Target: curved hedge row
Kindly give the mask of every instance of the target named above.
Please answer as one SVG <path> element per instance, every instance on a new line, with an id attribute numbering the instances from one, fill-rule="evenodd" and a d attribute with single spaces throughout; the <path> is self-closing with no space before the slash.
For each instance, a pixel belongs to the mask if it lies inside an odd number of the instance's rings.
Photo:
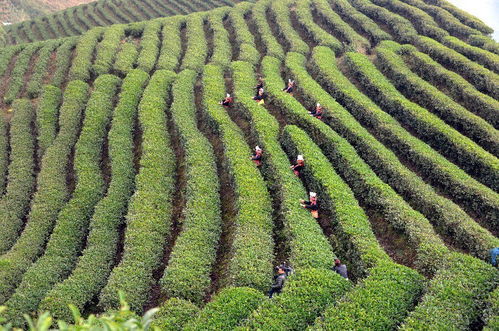
<path id="1" fill-rule="evenodd" d="M 50 84 L 55 86 L 61 88 L 63 83 L 68 75 L 68 71 L 71 65 L 72 57 L 72 53 L 77 43 L 78 38 L 76 37 L 66 39 L 62 44 L 57 50 L 56 59 L 56 67 L 55 71 L 52 76 Z"/>
<path id="2" fill-rule="evenodd" d="M 207 15 L 207 20 L 209 28 L 213 34 L 213 52 L 210 59 L 208 61 L 209 63 L 221 66 L 224 69 L 228 67 L 233 56 L 228 32 L 225 28 L 223 22 L 227 18 L 230 7 L 222 7 L 211 11 Z"/>
<path id="3" fill-rule="evenodd" d="M 111 160 L 111 179 L 106 195 L 95 207 L 85 248 L 70 276 L 50 290 L 40 304 L 40 309 L 50 311 L 54 317 L 70 321 L 73 316 L 67 304 L 71 304 L 82 310 L 103 288 L 112 268 L 117 253 L 119 237 L 119 228 L 124 222 L 123 218 L 126 213 L 128 201 L 133 192 L 135 170 L 134 166 L 133 139 L 134 122 L 137 116 L 137 107 L 149 75 L 139 70 L 132 70 L 123 81 L 118 103 L 114 111 L 110 129 L 108 134 L 109 156 Z"/>
<path id="4" fill-rule="evenodd" d="M 94 28 L 80 37 L 77 43 L 75 52 L 77 52 L 72 61 L 71 66 L 69 73 L 69 80 L 79 80 L 88 81 L 91 75 L 93 54 L 99 40 L 104 32 L 104 28 Z"/>
<path id="5" fill-rule="evenodd" d="M 433 18 L 437 23 L 451 34 L 457 36 L 461 36 L 468 37 L 474 34 L 480 34 L 481 32 L 468 26 L 464 24 L 458 19 L 441 7 L 427 4 L 421 0 L 400 0 L 405 3 L 418 8 L 424 11 L 433 17 Z"/>
<path id="6" fill-rule="evenodd" d="M 392 263 L 384 263 L 370 270 L 370 276 L 363 281 L 345 295 L 333 306 L 327 308 L 321 318 L 317 319 L 311 330 L 358 330 L 362 329 L 381 330 L 392 330 L 396 328 L 413 308 L 416 300 L 420 295 L 424 286 L 424 278 L 412 269 Z"/>
<path id="7" fill-rule="evenodd" d="M 160 34 L 162 27 L 161 21 L 154 20 L 147 23 L 143 31 L 140 44 L 140 48 L 139 55 L 137 59 L 137 68 L 146 72 L 149 73 L 154 69 L 160 50 L 159 51 L 160 43 Z M 166 35 L 165 38 L 171 38 L 171 36 Z"/>
<path id="8" fill-rule="evenodd" d="M 251 15 L 253 4 L 249 2 L 242 2 L 230 10 L 229 9 L 228 18 L 229 22 L 234 30 L 234 35 L 233 37 L 238 45 L 239 53 L 236 58 L 241 61 L 245 61 L 257 65 L 260 59 L 260 55 L 256 47 L 255 40 L 246 23 L 245 18 Z"/>
<path id="9" fill-rule="evenodd" d="M 113 269 L 106 286 L 101 293 L 99 305 L 104 309 L 119 308 L 118 291 L 123 291 L 126 299 L 133 311 L 141 312 L 147 300 L 153 281 L 153 271 L 160 266 L 164 245 L 170 233 L 174 168 L 174 155 L 170 145 L 170 138 L 167 131 L 165 112 L 170 97 L 169 91 L 175 77 L 174 72 L 159 70 L 152 77 L 145 91 L 139 106 L 138 116 L 142 132 L 142 150 L 139 173 L 136 177 L 136 190 L 130 202 L 126 223 L 125 239 L 123 256 L 119 264 Z"/>
<path id="10" fill-rule="evenodd" d="M 471 35 L 468 40 L 468 43 L 473 46 L 479 47 L 493 53 L 497 55 L 499 55 L 499 42 L 498 42 L 487 36 L 479 35 Z"/>
<path id="11" fill-rule="evenodd" d="M 414 44 L 420 49 L 438 62 L 461 75 L 475 86 L 480 91 L 487 94 L 496 99 L 499 99 L 499 75 L 497 75 L 480 65 L 470 60 L 463 55 L 452 49 L 447 47 L 432 39 L 427 37 L 420 36 L 414 40 Z"/>
<path id="12" fill-rule="evenodd" d="M 9 139 L 8 137 L 9 125 L 5 117 L 1 117 L 0 120 L 0 197 L 2 197 L 5 192 L 5 190 L 7 183 L 7 174 L 9 159 Z"/>
<path id="13" fill-rule="evenodd" d="M 306 33 L 308 39 L 313 42 L 319 45 L 326 46 L 330 47 L 338 51 L 342 49 L 342 45 L 335 37 L 324 30 L 321 26 L 316 23 L 312 13 L 312 0 L 307 0 L 305 1 L 297 1 L 293 3 L 294 7 L 294 13 L 296 16 L 298 22 L 301 26 L 303 33 Z M 332 12 L 328 4 L 327 8 Z"/>
<path id="14" fill-rule="evenodd" d="M 284 228 L 281 235 L 286 239 L 286 247 L 289 247 L 289 262 L 295 269 L 312 267 L 319 268 L 328 268 L 331 264 L 334 257 L 330 244 L 315 219 L 311 217 L 310 212 L 300 207 L 299 200 L 308 196 L 301 182 L 290 169 L 289 159 L 282 149 L 279 143 L 279 125 L 276 119 L 268 113 L 266 109 L 252 100 L 254 89 L 256 83 L 252 66 L 248 63 L 242 62 L 232 62 L 232 77 L 235 89 L 236 107 L 248 117 L 256 139 L 264 151 L 263 172 L 267 173 L 269 190 L 275 191 L 280 203 L 279 211 L 282 216 Z"/>
<path id="15" fill-rule="evenodd" d="M 210 288 L 212 267 L 215 261 L 219 239 L 222 231 L 221 206 L 219 193 L 220 187 L 218 180 L 214 152 L 209 142 L 197 128 L 194 88 L 197 72 L 190 70 L 186 70 L 179 73 L 172 89 L 173 101 L 170 110 L 175 130 L 179 137 L 180 143 L 185 154 L 185 170 L 186 186 L 184 191 L 186 203 L 182 212 L 183 218 L 179 221 L 182 225 L 182 229 L 176 240 L 171 252 L 170 259 L 161 279 L 162 292 L 168 297 L 176 297 L 188 300 L 197 304 L 201 304 Z"/>
<path id="16" fill-rule="evenodd" d="M 431 16 L 424 11 L 418 8 L 405 3 L 399 0 L 369 0 L 380 7 L 387 8 L 393 12 L 406 18 L 416 29 L 420 34 L 428 36 L 437 40 L 441 40 L 450 34 L 448 32 L 438 26 Z"/>
<path id="17" fill-rule="evenodd" d="M 389 11 L 388 9 L 374 5 L 370 0 L 350 0 L 351 4 L 358 10 L 373 20 L 378 21 L 382 24 L 386 25 L 397 40 L 404 43 L 410 43 L 418 34 L 416 30 L 409 20 Z"/>
<path id="18" fill-rule="evenodd" d="M 419 52 L 412 46 L 403 46 L 399 52 L 404 58 L 409 67 L 420 76 L 434 85 L 439 86 L 443 86 L 454 99 L 462 104 L 468 109 L 489 122 L 496 128 L 499 128 L 499 119 L 497 116 L 497 109 L 499 109 L 499 102 L 493 98 L 476 90 L 475 87 L 458 74 L 443 67 L 426 54 Z"/>
<path id="19" fill-rule="evenodd" d="M 341 250 L 342 258 L 349 266 L 349 274 L 360 279 L 369 273 L 368 269 L 377 265 L 381 262 L 392 261 L 379 244 L 373 232 L 368 218 L 364 211 L 359 205 L 351 189 L 338 174 L 319 148 L 302 130 L 294 126 L 287 126 L 281 140 L 288 154 L 294 156 L 298 154 L 303 155 L 306 161 L 306 168 L 303 172 L 303 176 L 309 187 L 319 194 L 322 207 L 329 210 L 333 216 L 340 231 L 335 233 Z M 328 267 L 332 266 L 333 261 L 329 260 Z"/>
<path id="20" fill-rule="evenodd" d="M 255 24 L 261 39 L 262 45 L 265 50 L 265 54 L 271 56 L 283 59 L 285 55 L 284 51 L 282 47 L 279 43 L 274 36 L 267 20 L 267 11 L 271 3 L 271 0 L 263 0 L 255 3 L 255 4 L 252 8 L 252 18 Z"/>
<path id="21" fill-rule="evenodd" d="M 8 68 L 10 62 L 14 60 L 16 55 L 24 49 L 25 45 L 21 45 L 19 46 L 15 46 L 7 47 L 1 50 L 0 51 L 0 76 L 4 76 Z"/>
<path id="22" fill-rule="evenodd" d="M 4 253 L 10 249 L 17 239 L 22 228 L 25 215 L 29 209 L 30 199 L 35 187 L 35 134 L 32 129 L 35 113 L 34 108 L 28 100 L 24 99 L 17 99 L 12 106 L 13 112 L 13 116 L 10 122 L 10 129 L 9 133 L 10 141 L 10 147 L 7 183 L 6 192 L 0 201 L 0 247 L 0 254 Z"/>
<path id="23" fill-rule="evenodd" d="M 436 329 L 464 330 L 469 328 L 482 313 L 483 303 L 489 293 L 497 284 L 498 271 L 487 263 L 475 259 L 469 256 L 457 253 L 452 253 L 444 265 L 430 282 L 428 288 L 422 300 L 409 315 L 400 328 L 402 330 L 427 329 L 429 325 Z"/>
<path id="24" fill-rule="evenodd" d="M 62 99 L 62 91 L 57 87 L 50 85 L 44 85 L 42 91 L 37 110 L 36 120 L 38 135 L 37 139 L 38 147 L 37 153 L 40 160 L 41 160 L 47 148 L 52 144 L 56 137 L 57 133 L 57 120 Z"/>
<path id="25" fill-rule="evenodd" d="M 38 54 L 38 58 L 33 70 L 31 78 L 27 83 L 26 91 L 29 98 L 36 98 L 39 94 L 42 88 L 43 80 L 47 73 L 49 61 L 52 54 L 57 47 L 61 44 L 61 40 L 55 40 L 44 43 Z"/>
<path id="26" fill-rule="evenodd" d="M 449 12 L 454 16 L 460 21 L 469 26 L 480 31 L 485 34 L 489 34 L 493 33 L 493 29 L 489 27 L 480 20 L 472 15 L 460 9 L 453 5 L 449 2 L 444 0 L 422 0 L 426 3 L 439 6 L 439 7 L 443 8 Z"/>
<path id="27" fill-rule="evenodd" d="M 0 47 L 6 47 L 7 39 L 7 35 L 2 25 L 0 28 Z"/>
<path id="28" fill-rule="evenodd" d="M 52 230 L 59 212 L 65 204 L 69 196 L 66 177 L 69 172 L 69 159 L 71 151 L 77 139 L 84 108 L 88 95 L 88 85 L 81 81 L 73 81 L 66 87 L 63 104 L 60 109 L 59 122 L 59 132 L 53 144 L 47 149 L 41 162 L 41 169 L 37 178 L 37 191 L 33 199 L 26 226 L 14 246 L 6 253 L 0 257 L 0 303 L 5 302 L 21 279 L 23 274 L 37 257 L 41 254 Z"/>
<path id="29" fill-rule="evenodd" d="M 352 283 L 346 280 L 336 273 L 328 269 L 318 269 L 309 268 L 298 270 L 291 276 L 288 279 L 282 293 L 269 300 L 265 300 L 248 318 L 240 327 L 235 329 L 239 331 L 246 330 L 302 330 L 306 329 L 308 325 L 313 323 L 315 319 L 328 305 L 332 304 L 341 298 L 345 293 L 351 289 Z"/>
<path id="30" fill-rule="evenodd" d="M 449 36 L 442 41 L 443 45 L 453 49 L 469 58 L 471 60 L 481 64 L 486 68 L 498 74 L 499 74 L 499 55 L 490 52 L 478 47 L 473 47 L 457 38 Z"/>
<path id="31" fill-rule="evenodd" d="M 161 69 L 174 71 L 179 65 L 179 61 L 181 60 L 182 50 L 181 29 L 186 27 L 185 18 L 181 16 L 177 16 L 165 21 L 162 30 L 162 42 L 160 54 L 156 65 L 156 69 L 161 70 Z"/>
<path id="32" fill-rule="evenodd" d="M 225 84 L 222 70 L 218 67 L 213 65 L 206 65 L 203 74 L 203 99 L 204 115 L 211 130 L 220 137 L 224 147 L 227 169 L 234 181 L 235 198 L 237 206 L 237 215 L 234 222 L 234 232 L 227 277 L 229 286 L 247 286 L 262 290 L 266 290 L 272 278 L 273 248 L 272 227 L 273 227 L 270 197 L 263 179 L 257 168 L 249 158 L 252 149 L 245 142 L 243 134 L 218 102 L 225 96 Z"/>
<path id="33" fill-rule="evenodd" d="M 468 138 L 446 124 L 436 116 L 418 105 L 407 100 L 376 68 L 365 55 L 353 53 L 347 53 L 346 58 L 346 63 L 352 74 L 366 90 L 367 94 L 386 111 L 392 114 L 402 123 L 412 128 L 424 141 L 447 157 L 484 184 L 495 190 L 499 190 L 499 160 L 484 150 Z"/>
<path id="34" fill-rule="evenodd" d="M 185 54 L 182 63 L 181 68 L 182 70 L 187 69 L 195 70 L 197 72 L 202 72 L 208 53 L 208 47 L 203 26 L 204 26 L 204 13 L 197 13 L 187 16 L 186 23 L 186 34 L 187 42 Z"/>
<path id="35" fill-rule="evenodd" d="M 317 145 L 301 130 L 293 126 L 287 126 L 284 132 L 284 142 L 293 153 L 302 153 L 307 161 L 305 176 L 306 180 L 319 192 L 323 193 L 322 201 L 326 201 L 336 213 L 343 237 L 338 240 L 344 242 L 346 257 L 349 262 L 349 275 L 354 274 L 358 276 L 368 273 L 368 277 L 335 304 L 326 309 L 323 320 L 319 320 L 315 323 L 325 329 L 331 329 L 338 325 L 343 329 L 361 329 L 369 326 L 379 329 L 391 329 L 401 322 L 423 289 L 424 278 L 412 269 L 393 263 L 378 243 L 371 229 L 370 223 L 363 211 L 359 206 L 351 190 L 336 173 L 334 169 Z"/>
<path id="36" fill-rule="evenodd" d="M 113 109 L 113 99 L 120 83 L 120 79 L 112 75 L 102 75 L 95 81 L 93 91 L 87 103 L 81 133 L 75 147 L 74 165 L 76 177 L 76 186 L 71 198 L 59 213 L 56 224 L 50 237 L 43 255 L 27 269 L 15 292 L 5 304 L 9 307 L 8 315 L 13 324 L 21 326 L 24 322 L 23 313 L 37 310 L 40 302 L 46 294 L 54 285 L 67 277 L 73 268 L 84 245 L 89 222 L 95 206 L 105 193 L 105 184 L 100 166 L 102 148 Z"/>
<path id="37" fill-rule="evenodd" d="M 190 321 L 183 329 L 192 331 L 201 330 L 211 330 L 215 331 L 222 330 L 231 330 L 235 328 L 253 312 L 259 306 L 265 301 L 264 295 L 260 292 L 254 289 L 245 287 L 227 287 L 220 291 L 201 311 L 196 318 Z"/>
<path id="38" fill-rule="evenodd" d="M 461 133 L 467 136 L 486 150 L 496 156 L 499 156 L 499 132 L 490 124 L 483 119 L 472 113 L 441 92 L 434 86 L 430 84 L 418 76 L 409 69 L 404 62 L 396 53 L 400 48 L 399 44 L 392 42 L 383 42 L 376 49 L 377 59 L 376 63 L 378 67 L 392 82 L 400 92 L 420 105 L 436 114 L 448 124 L 452 126 Z"/>
<path id="39" fill-rule="evenodd" d="M 193 320 L 196 316 L 199 313 L 200 309 L 189 301 L 184 300 L 176 298 L 171 298 L 162 305 L 159 310 L 154 316 L 154 320 L 151 325 L 153 327 L 157 327 L 162 330 L 169 331 L 179 331 L 183 330 L 184 325 Z"/>
<path id="40" fill-rule="evenodd" d="M 126 42 L 121 45 L 120 49 L 116 55 L 116 59 L 113 65 L 113 70 L 122 75 L 125 76 L 132 71 L 136 62 L 138 57 L 138 53 L 137 46 L 132 42 Z"/>
<path id="41" fill-rule="evenodd" d="M 310 50 L 307 44 L 302 39 L 296 30 L 292 27 L 290 16 L 290 6 L 293 0 L 282 0 L 278 1 L 266 0 L 260 0 L 259 3 L 263 2 L 267 9 L 270 21 L 274 22 L 276 34 L 274 37 L 279 41 L 283 41 L 286 43 L 288 51 L 294 51 L 303 54 L 307 54 Z"/>
<path id="42" fill-rule="evenodd" d="M 369 41 L 360 35 L 335 12 L 331 8 L 327 0 L 308 0 L 302 3 L 308 3 L 315 15 L 320 17 L 324 25 L 329 26 L 331 30 L 340 35 L 340 37 L 348 43 L 351 50 L 364 49 L 370 47 Z M 299 1 L 297 5 L 297 14 L 300 15 L 300 10 L 301 6 Z M 330 47 L 336 51 L 340 51 L 343 47 L 338 48 L 336 47 Z M 318 45 L 325 46 L 329 46 L 326 44 L 317 43 Z"/>
<path id="43" fill-rule="evenodd" d="M 465 315 L 469 312 L 476 312 L 482 303 L 484 294 L 490 289 L 490 272 L 483 273 L 486 268 L 493 269 L 482 262 L 468 256 L 458 255 L 469 260 L 470 268 L 463 273 L 457 272 L 453 269 L 463 269 L 463 265 L 467 264 L 452 258 L 453 254 L 447 248 L 439 237 L 435 234 L 428 221 L 418 213 L 411 209 L 390 187 L 379 180 L 376 176 L 358 156 L 353 148 L 322 122 L 310 116 L 300 104 L 288 94 L 284 94 L 280 88 L 283 83 L 279 73 L 280 62 L 276 58 L 265 57 L 263 64 L 263 70 L 265 74 L 267 85 L 267 89 L 271 95 L 278 96 L 273 100 L 278 103 L 281 110 L 290 122 L 295 122 L 303 126 L 319 143 L 321 148 L 339 171 L 358 195 L 363 199 L 364 203 L 380 212 L 387 221 L 391 222 L 393 227 L 402 231 L 407 235 L 408 242 L 417 252 L 416 267 L 426 274 L 435 274 L 429 290 L 430 294 L 422 300 L 430 302 L 426 306 L 428 310 L 435 309 L 431 303 L 433 297 L 441 297 L 446 299 L 439 302 L 438 308 L 441 313 L 442 319 L 452 319 L 447 316 L 455 313 Z M 446 294 L 459 286 L 463 293 L 455 298 Z M 472 300 L 462 300 L 462 296 L 474 298 Z M 464 283 L 473 285 L 461 286 Z M 446 273 L 447 268 L 452 271 Z"/>
<path id="44" fill-rule="evenodd" d="M 396 155 L 380 143 L 381 141 L 405 159 L 411 160 L 434 185 L 441 187 L 460 204 L 494 223 L 499 211 L 499 200 L 493 191 L 474 180 L 458 167 L 451 163 L 428 146 L 413 136 L 389 115 L 383 112 L 376 104 L 363 94 L 340 72 L 334 61 L 334 54 L 328 49 L 320 47 L 314 49 L 312 69 L 319 81 L 331 95 L 349 109 L 353 116 L 375 133 L 379 142 L 341 108 L 335 107 L 328 115 L 339 121 L 327 121 L 335 130 L 346 136 L 357 149 L 361 150 L 363 156 L 375 170 L 380 175 L 401 194 L 410 200 L 413 206 L 421 211 L 430 219 L 438 224 L 443 224 L 440 228 L 454 237 L 459 238 L 458 242 L 465 248 L 484 259 L 488 258 L 488 250 L 497 244 L 497 239 L 481 227 L 456 205 L 440 196 L 418 176 L 410 171 L 398 160 Z M 330 104 L 329 97 L 324 91 L 320 94 L 321 88 L 312 81 L 308 83 L 304 80 L 307 76 L 299 73 L 306 73 L 302 67 L 305 59 L 289 55 L 288 66 L 296 76 L 301 86 L 305 86 L 304 93 L 312 96 L 312 91 L 316 91 L 314 99 L 324 104 Z"/>
<path id="45" fill-rule="evenodd" d="M 335 11 L 343 17 L 345 17 L 347 21 L 351 21 L 353 23 L 364 33 L 369 37 L 373 44 L 376 44 L 383 40 L 391 40 L 392 38 L 389 34 L 384 31 L 371 19 L 356 9 L 346 0 L 333 0 L 335 1 L 328 0 L 329 3 Z"/>
<path id="46" fill-rule="evenodd" d="M 106 28 L 104 32 L 102 41 L 97 44 L 95 52 L 95 59 L 92 65 L 92 72 L 96 74 L 97 76 L 109 73 L 112 67 L 116 53 L 120 45 L 121 40 L 125 37 L 125 25 L 113 25 L 112 27 Z"/>
<path id="47" fill-rule="evenodd" d="M 377 210 L 384 219 L 392 224 L 394 228 L 399 229 L 407 235 L 408 243 L 417 253 L 417 259 L 414 264 L 426 274 L 432 274 L 441 264 L 440 260 L 448 251 L 427 220 L 418 212 L 412 209 L 391 187 L 380 180 L 377 176 L 359 156 L 353 147 L 344 139 L 323 122 L 312 117 L 298 101 L 288 94 L 283 93 L 280 87 L 283 83 L 279 73 L 279 63 L 275 58 L 265 57 L 263 64 L 263 69 L 267 85 L 267 92 L 274 96 L 273 101 L 283 113 L 289 123 L 299 125 L 305 129 L 319 145 L 338 171 L 341 171 L 342 176 L 354 191 L 358 198 L 362 198 L 365 204 Z"/>
<path id="48" fill-rule="evenodd" d="M 11 104 L 19 95 L 24 85 L 24 77 L 29 68 L 30 63 L 32 58 L 39 50 L 43 45 L 40 43 L 35 43 L 33 44 L 28 44 L 19 54 L 16 59 L 15 66 L 10 74 L 10 79 L 8 87 L 4 95 L 3 99 L 6 104 Z"/>
<path id="49" fill-rule="evenodd" d="M 497 330 L 499 327 L 499 287 L 495 287 L 497 288 L 492 292 L 490 294 L 487 300 L 487 306 L 482 318 L 485 325 L 483 330 L 488 331 Z"/>

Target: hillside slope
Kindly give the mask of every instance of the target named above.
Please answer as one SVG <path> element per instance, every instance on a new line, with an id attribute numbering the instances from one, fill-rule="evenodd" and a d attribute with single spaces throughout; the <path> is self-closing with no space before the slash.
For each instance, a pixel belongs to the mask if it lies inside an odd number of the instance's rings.
<path id="1" fill-rule="evenodd" d="M 62 10 L 66 8 L 71 7 L 90 2 L 95 0 L 3 0 L 0 4 L 0 23 L 4 22 L 15 23 L 36 18 L 47 14 Z"/>
<path id="2" fill-rule="evenodd" d="M 82 34 L 93 27 L 110 25 L 120 23 L 128 23 L 153 19 L 153 18 L 187 14 L 192 12 L 206 10 L 226 5 L 233 5 L 241 0 L 197 0 L 193 1 L 175 0 L 99 0 L 91 3 L 69 8 L 65 10 L 5 27 L 8 34 L 8 43 L 13 44 L 58 38 Z"/>
<path id="3" fill-rule="evenodd" d="M 70 303 L 85 313 L 112 311 L 120 306 L 118 291 L 122 291 L 132 310 L 138 314 L 160 305 L 156 326 L 188 330 L 224 329 L 265 330 L 348 329 L 411 330 L 428 328 L 457 330 L 496 329 L 498 270 L 489 264 L 489 250 L 499 245 L 499 48 L 488 36 L 490 28 L 466 13 L 434 4 L 435 0 L 259 0 L 186 15 L 95 28 L 76 36 L 0 48 L 0 204 L 0 305 L 7 305 L 6 318 L 17 326 L 24 326 L 23 314 L 47 310 L 57 318 L 71 320 Z M 281 293 L 270 299 L 264 297 L 271 284 L 274 266 L 286 262 L 295 268 Z M 310 190 L 317 193 L 319 218 L 301 206 L 300 199 L 308 199 Z M 348 281 L 330 269 L 335 257 L 348 265 Z M 259 77 L 266 93 L 262 104 L 254 100 Z M 298 177 L 291 168 L 301 154 L 306 163 Z M 251 159 L 255 146 L 263 148 L 260 164 Z M 219 103 L 229 93 L 235 102 L 226 108 Z M 285 91 L 289 81 L 294 81 L 293 91 Z M 323 113 L 312 117 L 319 104 Z"/>

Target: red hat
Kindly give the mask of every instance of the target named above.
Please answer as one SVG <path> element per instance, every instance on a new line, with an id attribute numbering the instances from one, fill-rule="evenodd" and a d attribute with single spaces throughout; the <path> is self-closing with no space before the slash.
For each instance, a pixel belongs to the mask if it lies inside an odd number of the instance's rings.
<path id="1" fill-rule="evenodd" d="M 338 259 L 336 259 L 334 260 L 335 264 L 339 264 L 342 262 Z"/>

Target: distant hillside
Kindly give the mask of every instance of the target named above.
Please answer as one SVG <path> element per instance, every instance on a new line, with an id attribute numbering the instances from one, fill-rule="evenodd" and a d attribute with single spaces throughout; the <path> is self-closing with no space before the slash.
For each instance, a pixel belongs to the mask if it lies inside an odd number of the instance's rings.
<path id="1" fill-rule="evenodd" d="M 83 34 L 92 27 L 148 20 L 155 18 L 191 13 L 198 11 L 203 11 L 226 5 L 232 6 L 241 0 L 134 0 L 101 0 L 74 7 L 32 20 L 26 21 L 6 27 L 6 31 L 9 36 L 8 44 L 16 44 Z M 84 2 L 80 0 L 73 0 L 72 2 Z"/>
<path id="2" fill-rule="evenodd" d="M 4 22 L 15 23 L 31 19 L 70 7 L 94 1 L 95 0 L 2 0 L 0 3 L 0 22 Z"/>

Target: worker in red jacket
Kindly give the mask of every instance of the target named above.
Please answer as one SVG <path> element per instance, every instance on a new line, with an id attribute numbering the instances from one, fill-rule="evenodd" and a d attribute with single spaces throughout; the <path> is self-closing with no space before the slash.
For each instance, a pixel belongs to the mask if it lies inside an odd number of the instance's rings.
<path id="1" fill-rule="evenodd" d="M 255 147 L 255 152 L 250 158 L 255 164 L 255 165 L 259 167 L 261 165 L 261 161 L 263 152 L 261 148 L 258 146 Z"/>
<path id="2" fill-rule="evenodd" d="M 309 114 L 318 119 L 322 119 L 323 111 L 323 107 L 318 103 L 317 103 L 315 108 L 311 111 L 310 110 Z"/>
<path id="3" fill-rule="evenodd" d="M 303 155 L 298 155 L 297 158 L 297 160 L 295 164 L 291 166 L 291 168 L 296 176 L 300 177 L 300 176 L 305 164 L 304 163 L 304 159 Z"/>
<path id="4" fill-rule="evenodd" d="M 225 98 L 220 102 L 220 104 L 226 107 L 231 107 L 233 103 L 233 99 L 230 94 L 227 94 Z"/>
<path id="5" fill-rule="evenodd" d="M 310 192 L 309 195 L 310 199 L 309 201 L 301 200 L 300 201 L 302 207 L 310 210 L 311 213 L 314 218 L 319 218 L 318 209 L 319 209 L 317 201 L 317 194 L 314 192 Z"/>

